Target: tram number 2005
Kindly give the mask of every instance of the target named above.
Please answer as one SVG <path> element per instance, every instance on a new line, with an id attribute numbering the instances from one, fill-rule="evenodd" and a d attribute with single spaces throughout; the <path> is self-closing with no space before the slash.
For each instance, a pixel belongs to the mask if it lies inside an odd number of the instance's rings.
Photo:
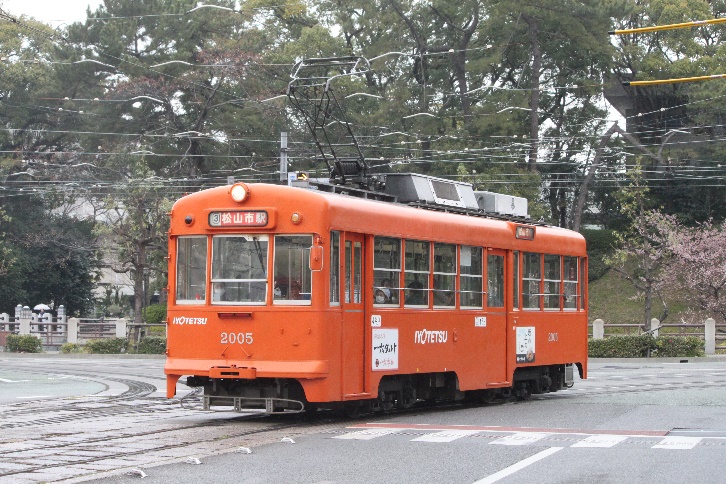
<path id="1" fill-rule="evenodd" d="M 253 333 L 247 333 L 241 332 L 237 333 L 229 332 L 222 332 L 220 338 L 221 344 L 253 344 Z"/>

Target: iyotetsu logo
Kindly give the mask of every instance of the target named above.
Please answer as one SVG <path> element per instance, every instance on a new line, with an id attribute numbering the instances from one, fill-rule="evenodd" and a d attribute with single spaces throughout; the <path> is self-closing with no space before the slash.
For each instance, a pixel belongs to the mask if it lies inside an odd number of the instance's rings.
<path id="1" fill-rule="evenodd" d="M 448 339 L 448 331 L 429 331 L 424 329 L 419 331 L 415 331 L 414 337 L 415 343 L 419 344 L 440 343 L 446 343 Z"/>
<path id="2" fill-rule="evenodd" d="M 207 318 L 194 318 L 179 316 L 181 317 L 174 317 L 171 324 L 178 325 L 207 325 Z"/>

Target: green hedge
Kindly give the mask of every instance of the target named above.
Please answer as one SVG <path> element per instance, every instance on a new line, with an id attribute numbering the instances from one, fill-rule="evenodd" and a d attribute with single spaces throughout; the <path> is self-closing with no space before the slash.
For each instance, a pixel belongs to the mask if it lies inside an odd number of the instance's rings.
<path id="1" fill-rule="evenodd" d="M 157 336 L 147 336 L 142 339 L 139 343 L 137 349 L 137 353 L 144 354 L 164 354 L 166 351 L 166 338 Z"/>
<path id="2" fill-rule="evenodd" d="M 698 337 L 662 336 L 655 338 L 650 335 L 640 335 L 638 336 L 614 336 L 600 340 L 590 339 L 588 343 L 588 356 L 595 358 L 626 358 L 659 357 L 692 357 L 704 355 L 704 342 Z"/>
<path id="3" fill-rule="evenodd" d="M 125 353 L 128 347 L 128 340 L 125 338 L 121 338 L 113 337 L 115 338 L 97 339 L 88 341 L 84 346 L 89 353 L 98 354 L 116 354 Z"/>
<path id="4" fill-rule="evenodd" d="M 657 356 L 664 357 L 689 357 L 704 356 L 705 352 L 705 345 L 704 341 L 697 337 L 693 336 L 686 337 L 670 336 L 665 335 L 656 338 L 657 352 Z"/>
<path id="5" fill-rule="evenodd" d="M 60 348 L 60 353 L 64 354 L 79 353 L 84 353 L 85 351 L 84 345 L 79 344 L 75 343 L 63 343 Z"/>
<path id="6" fill-rule="evenodd" d="M 145 323 L 150 324 L 159 324 L 163 323 L 166 318 L 167 310 L 167 305 L 154 304 L 147 307 L 144 311 L 144 319 Z"/>
<path id="7" fill-rule="evenodd" d="M 649 356 L 649 350 L 651 355 L 656 348 L 655 339 L 649 335 L 640 335 L 638 336 L 614 336 L 600 340 L 590 339 L 588 343 L 588 356 L 596 358 L 632 358 L 645 357 Z"/>
<path id="8" fill-rule="evenodd" d="M 21 335 L 9 334 L 6 339 L 6 348 L 9 352 L 38 353 L 42 352 L 42 343 L 40 339 L 32 335 Z"/>

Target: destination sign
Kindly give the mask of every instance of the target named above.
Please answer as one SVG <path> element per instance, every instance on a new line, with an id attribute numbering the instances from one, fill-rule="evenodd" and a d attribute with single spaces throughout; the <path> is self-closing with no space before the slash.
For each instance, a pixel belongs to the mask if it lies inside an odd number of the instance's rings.
<path id="1" fill-rule="evenodd" d="M 222 212 L 211 212 L 209 215 L 209 225 L 212 227 L 262 227 L 267 225 L 269 220 L 267 211 L 224 211 Z"/>

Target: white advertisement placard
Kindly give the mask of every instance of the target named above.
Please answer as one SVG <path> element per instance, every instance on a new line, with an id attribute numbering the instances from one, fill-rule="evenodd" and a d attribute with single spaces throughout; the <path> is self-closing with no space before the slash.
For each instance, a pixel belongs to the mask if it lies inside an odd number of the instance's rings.
<path id="1" fill-rule="evenodd" d="M 399 348 L 398 329 L 372 329 L 372 371 L 394 370 L 398 369 L 398 354 Z"/>

